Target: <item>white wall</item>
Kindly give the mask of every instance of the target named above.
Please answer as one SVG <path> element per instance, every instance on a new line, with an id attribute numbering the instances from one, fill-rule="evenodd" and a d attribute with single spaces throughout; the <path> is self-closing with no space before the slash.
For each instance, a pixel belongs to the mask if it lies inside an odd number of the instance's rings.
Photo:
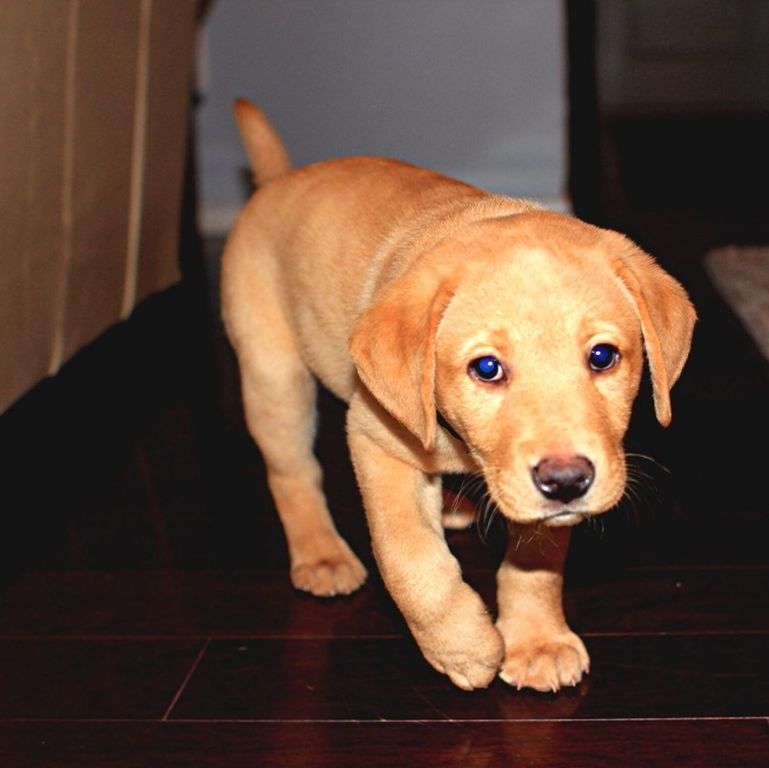
<path id="1" fill-rule="evenodd" d="M 204 230 L 225 230 L 243 199 L 241 169 L 246 164 L 231 115 L 231 100 L 241 95 L 260 103 L 280 130 L 296 165 L 339 155 L 364 153 L 386 155 L 434 168 L 497 192 L 561 202 L 565 194 L 566 104 L 565 33 L 562 0 L 218 0 L 209 15 L 201 44 L 200 83 L 204 97 L 198 124 L 200 187 Z"/>

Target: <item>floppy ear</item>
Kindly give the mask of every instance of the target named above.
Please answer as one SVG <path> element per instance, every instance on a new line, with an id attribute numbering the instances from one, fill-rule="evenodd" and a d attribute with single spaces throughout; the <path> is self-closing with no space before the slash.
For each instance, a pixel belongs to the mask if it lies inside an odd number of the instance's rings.
<path id="1" fill-rule="evenodd" d="M 656 416 L 661 425 L 667 426 L 671 419 L 670 390 L 680 375 L 689 353 L 696 314 L 686 292 L 679 282 L 658 266 L 654 259 L 625 237 L 611 233 L 620 239 L 620 246 L 615 252 L 619 257 L 614 265 L 617 275 L 630 293 L 640 320 L 643 339 L 650 370 Z"/>
<path id="2" fill-rule="evenodd" d="M 435 340 L 440 319 L 453 293 L 453 283 L 441 271 L 416 268 L 389 284 L 372 306 L 367 309 L 358 320 L 350 340 L 349 348 L 361 380 L 379 402 L 400 422 L 418 437 L 425 449 L 429 451 L 434 447 L 437 427 L 435 397 Z"/>

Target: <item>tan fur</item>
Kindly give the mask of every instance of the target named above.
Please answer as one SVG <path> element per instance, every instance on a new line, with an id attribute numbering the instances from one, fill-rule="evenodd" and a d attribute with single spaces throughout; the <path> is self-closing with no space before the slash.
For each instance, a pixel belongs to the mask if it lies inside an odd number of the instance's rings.
<path id="1" fill-rule="evenodd" d="M 288 539 L 293 585 L 317 595 L 346 594 L 360 587 L 367 572 L 334 528 L 321 488 L 321 470 L 313 454 L 315 376 L 348 404 L 348 440 L 380 573 L 428 661 L 463 689 L 487 686 L 496 674 L 514 686 L 550 690 L 578 683 L 589 664 L 584 645 L 568 628 L 562 609 L 562 573 L 571 524 L 614 507 L 624 493 L 626 473 L 622 442 L 642 371 L 644 345 L 649 362 L 657 417 L 665 425 L 671 420 L 669 392 L 687 358 L 696 315 L 682 287 L 626 237 L 517 200 L 494 196 L 427 170 L 380 158 L 345 158 L 289 171 L 286 151 L 259 109 L 240 100 L 235 111 L 255 176 L 263 184 L 240 215 L 226 246 L 222 270 L 223 311 L 228 333 L 240 361 L 246 422 L 265 459 L 270 487 Z M 482 472 L 493 500 L 507 519 L 530 529 L 509 551 L 498 574 L 499 614 L 495 625 L 478 595 L 462 580 L 460 567 L 447 548 L 441 528 L 441 472 Z M 536 487 L 531 470 L 543 460 L 565 461 L 584 456 L 594 468 L 594 480 L 583 496 L 566 501 L 548 497 Z M 497 384 L 482 383 L 468 373 L 469 362 L 489 354 L 505 363 L 507 380 Z M 621 361 L 608 371 L 595 372 L 586 364 L 591 347 L 602 342 L 619 347 Z M 462 436 L 461 442 L 438 425 L 438 409 Z"/>

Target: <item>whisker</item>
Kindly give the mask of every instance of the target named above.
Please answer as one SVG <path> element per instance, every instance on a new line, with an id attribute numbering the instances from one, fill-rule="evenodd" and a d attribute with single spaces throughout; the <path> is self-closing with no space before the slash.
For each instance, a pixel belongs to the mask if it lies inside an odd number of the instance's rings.
<path id="1" fill-rule="evenodd" d="M 491 531 L 496 520 L 499 519 L 499 509 L 486 489 L 482 498 L 482 506 L 479 511 L 478 520 L 478 530 L 480 539 L 484 544 L 488 544 Z"/>
<path id="2" fill-rule="evenodd" d="M 606 528 L 605 523 L 605 518 L 600 515 L 598 516 L 591 516 L 587 518 L 589 524 L 597 533 L 600 539 L 604 537 Z"/>
<path id="3" fill-rule="evenodd" d="M 669 469 L 648 455 L 640 453 L 628 452 L 626 456 L 628 460 L 626 485 L 622 497 L 617 505 L 617 509 L 622 513 L 636 526 L 640 525 L 644 516 L 654 512 L 659 506 L 659 499 L 654 471 L 647 471 L 639 465 L 639 459 L 667 473 L 671 473 Z"/>
<path id="4" fill-rule="evenodd" d="M 452 489 L 453 498 L 447 514 L 455 513 L 463 499 L 471 504 L 475 510 L 475 523 L 479 537 L 486 545 L 494 526 L 499 518 L 499 511 L 488 491 L 484 477 L 480 474 L 463 474 L 457 489 Z"/>
<path id="5" fill-rule="evenodd" d="M 626 451 L 625 455 L 629 458 L 640 459 L 644 460 L 655 466 L 659 468 L 668 474 L 672 474 L 671 470 L 656 459 L 646 454 L 635 452 L 628 452 Z"/>
<path id="6" fill-rule="evenodd" d="M 483 543 L 487 544 L 494 526 L 500 518 L 499 511 L 489 492 L 483 474 L 464 475 L 458 493 L 462 495 L 476 507 L 476 525 L 479 537 Z"/>
<path id="7" fill-rule="evenodd" d="M 541 549 L 545 544 L 550 545 L 554 544 L 553 531 L 546 526 L 538 524 L 524 525 L 509 521 L 507 527 L 510 543 L 514 544 L 515 552 L 523 545 L 528 547 L 534 544 L 539 544 Z"/>

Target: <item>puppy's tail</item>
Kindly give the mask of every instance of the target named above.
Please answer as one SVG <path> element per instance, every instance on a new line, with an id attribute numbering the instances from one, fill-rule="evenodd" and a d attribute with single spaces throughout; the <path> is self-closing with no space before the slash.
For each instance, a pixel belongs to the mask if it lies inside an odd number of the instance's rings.
<path id="1" fill-rule="evenodd" d="M 286 149 L 281 139 L 262 111 L 254 104 L 244 99 L 237 99 L 234 103 L 234 111 L 236 120 L 257 188 L 271 179 L 283 174 L 291 168 L 290 160 Z"/>

